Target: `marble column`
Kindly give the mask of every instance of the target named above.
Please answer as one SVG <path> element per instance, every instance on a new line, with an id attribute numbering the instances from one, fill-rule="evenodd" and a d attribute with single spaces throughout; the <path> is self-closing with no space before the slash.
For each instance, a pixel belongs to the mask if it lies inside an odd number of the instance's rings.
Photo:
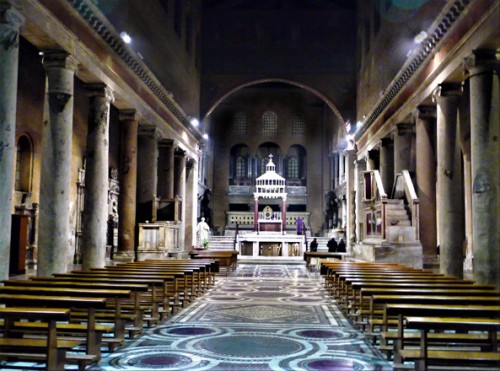
<path id="1" fill-rule="evenodd" d="M 382 182 L 384 189 L 389 198 L 391 193 L 394 180 L 394 144 L 392 138 L 383 138 L 380 143 L 379 149 L 380 153 L 380 163 L 379 168 Z"/>
<path id="2" fill-rule="evenodd" d="M 190 250 L 196 243 L 197 208 L 198 202 L 197 203 L 198 193 L 198 162 L 191 158 L 186 161 L 186 195 L 185 206 L 186 210 L 185 231 L 185 246 Z"/>
<path id="3" fill-rule="evenodd" d="M 353 247 L 356 242 L 356 209 L 355 211 L 356 204 L 355 197 L 356 193 L 355 180 L 355 170 L 356 150 L 345 150 L 344 153 L 345 156 L 346 170 L 345 174 L 346 184 L 346 244 L 347 252 L 351 252 Z"/>
<path id="4" fill-rule="evenodd" d="M 44 122 L 42 136 L 42 155 L 40 189 L 39 238 L 38 245 L 38 263 L 37 276 L 48 276 L 54 273 L 63 273 L 67 271 L 68 256 L 72 247 L 69 243 L 70 239 L 69 212 L 70 204 L 72 144 L 73 134 L 74 77 L 77 66 L 76 60 L 63 51 L 46 51 L 43 58 L 43 62 L 47 75 L 46 116 L 47 118 Z"/>
<path id="5" fill-rule="evenodd" d="M 394 174 L 401 174 L 403 170 L 410 170 L 412 137 L 413 133 L 414 125 L 409 123 L 397 123 L 394 134 Z"/>
<path id="6" fill-rule="evenodd" d="M 424 261 L 436 256 L 437 236 L 436 205 L 436 157 L 435 153 L 436 111 L 436 107 L 432 106 L 424 106 L 422 105 L 417 107 L 414 113 L 416 121 L 416 147 L 418 150 L 416 160 L 416 191 L 420 201 L 419 217 L 420 235 L 420 239 L 423 249 Z"/>
<path id="7" fill-rule="evenodd" d="M 0 230 L 0 279 L 7 279 L 9 274 L 9 262 L 11 238 L 12 202 L 16 145 L 15 140 L 18 68 L 19 50 L 19 39 L 20 29 L 23 25 L 24 19 L 10 4 L 0 1 L 0 45 L 3 45 L 0 49 L 0 149 L 0 173 L 3 177 L 0 186 Z"/>
<path id="8" fill-rule="evenodd" d="M 335 189 L 337 187 L 338 183 L 338 174 L 337 176 L 338 170 L 338 157 L 337 153 L 333 152 L 332 152 L 330 157 L 331 161 L 332 181 L 331 185 L 332 189 Z"/>
<path id="9" fill-rule="evenodd" d="M 176 190 L 176 195 L 180 196 L 181 202 L 181 209 L 180 211 L 181 215 L 180 219 L 181 223 L 179 227 L 179 248 L 182 250 L 186 250 L 185 242 L 186 224 L 186 160 L 186 152 L 178 147 L 175 153 L 175 160 L 176 178 L 175 180 L 177 185 Z"/>
<path id="10" fill-rule="evenodd" d="M 463 246 L 465 233 L 463 199 L 462 158 L 458 136 L 459 131 L 458 114 L 458 107 L 462 88 L 457 84 L 441 84 L 437 89 L 434 97 L 437 103 L 437 222 L 439 234 L 440 258 L 440 272 L 448 275 L 463 278 Z"/>
<path id="11" fill-rule="evenodd" d="M 361 243 L 364 238 L 364 205 L 363 201 L 364 195 L 364 183 L 363 172 L 366 171 L 367 166 L 365 158 L 360 160 L 356 160 L 354 166 L 354 176 L 352 188 L 347 188 L 349 192 L 355 192 L 354 206 L 354 210 L 352 211 L 355 215 L 355 234 L 356 242 Z"/>
<path id="12" fill-rule="evenodd" d="M 345 171 L 345 157 L 343 153 L 339 153 L 339 184 L 342 184 L 345 180 L 346 182 Z"/>
<path id="13" fill-rule="evenodd" d="M 377 165 L 379 154 L 377 150 L 373 150 L 368 151 L 366 160 L 367 164 L 367 170 L 371 171 L 376 170 L 377 170 Z"/>
<path id="14" fill-rule="evenodd" d="M 105 267 L 106 240 L 108 213 L 108 202 L 109 180 L 108 170 L 109 166 L 109 125 L 110 105 L 114 98 L 111 90 L 103 84 L 87 85 L 87 95 L 90 99 L 86 153 L 86 182 L 84 202 L 82 241 L 82 269 L 100 268 Z"/>
<path id="15" fill-rule="evenodd" d="M 466 61 L 469 68 L 471 124 L 471 157 L 472 191 L 473 244 L 474 258 L 474 278 L 478 283 L 487 284 L 495 284 L 500 288 L 500 230 L 499 226 L 500 202 L 500 179 L 499 175 L 500 161 L 500 145 L 499 78 L 495 70 L 498 66 L 498 61 L 495 56 L 495 50 L 476 50 Z"/>
<path id="16" fill-rule="evenodd" d="M 118 249 L 114 256 L 114 260 L 127 261 L 132 261 L 135 257 L 135 239 L 137 188 L 137 163 L 138 131 L 139 117 L 135 110 L 132 109 L 128 110 L 121 110 L 119 113 L 119 119 L 122 127 L 120 177 L 120 191 L 118 208 L 119 216 L 118 245 Z"/>
<path id="17" fill-rule="evenodd" d="M 137 202 L 136 207 L 137 223 L 142 223 L 146 221 L 152 222 L 156 217 L 153 213 L 153 207 L 156 202 L 157 190 L 158 144 L 159 134 L 156 128 L 151 126 L 139 126 L 138 140 L 137 175 Z"/>
<path id="18" fill-rule="evenodd" d="M 254 196 L 254 231 L 257 232 L 258 232 L 258 215 L 259 217 L 258 210 L 258 206 L 259 204 L 258 197 Z"/>
<path id="19" fill-rule="evenodd" d="M 176 141 L 169 139 L 163 139 L 159 141 L 159 155 L 158 186 L 158 196 L 164 198 L 172 200 L 175 196 L 174 191 L 174 150 L 176 146 Z"/>

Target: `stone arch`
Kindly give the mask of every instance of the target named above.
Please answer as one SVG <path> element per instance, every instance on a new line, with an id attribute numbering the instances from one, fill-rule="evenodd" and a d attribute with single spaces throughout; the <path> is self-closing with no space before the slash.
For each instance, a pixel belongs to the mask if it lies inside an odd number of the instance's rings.
<path id="1" fill-rule="evenodd" d="M 279 78 L 268 78 L 264 79 L 255 80 L 241 84 L 231 89 L 216 100 L 210 107 L 202 120 L 205 121 L 216 108 L 226 99 L 230 96 L 238 91 L 247 87 L 264 83 L 277 82 L 292 85 L 303 89 L 309 92 L 317 97 L 323 101 L 342 122 L 345 130 L 347 133 L 346 122 L 337 108 L 334 103 L 323 94 L 317 90 L 307 85 L 292 80 Z"/>

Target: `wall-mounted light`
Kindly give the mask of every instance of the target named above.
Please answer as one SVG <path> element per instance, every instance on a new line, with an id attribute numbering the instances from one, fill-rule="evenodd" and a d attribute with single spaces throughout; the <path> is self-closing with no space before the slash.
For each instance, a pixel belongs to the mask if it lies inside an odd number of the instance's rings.
<path id="1" fill-rule="evenodd" d="M 132 40 L 132 39 L 128 33 L 124 31 L 120 33 L 120 36 L 125 43 L 127 44 L 131 44 Z"/>
<path id="2" fill-rule="evenodd" d="M 208 134 L 206 133 L 203 134 L 203 139 L 208 140 L 209 138 Z"/>
<path id="3" fill-rule="evenodd" d="M 414 38 L 414 43 L 417 44 L 421 44 L 428 36 L 427 32 L 423 30 L 421 32 L 417 34 Z"/>
<path id="4" fill-rule="evenodd" d="M 198 119 L 194 118 L 192 118 L 191 117 L 190 122 L 192 126 L 197 128 L 199 126 L 199 122 Z"/>

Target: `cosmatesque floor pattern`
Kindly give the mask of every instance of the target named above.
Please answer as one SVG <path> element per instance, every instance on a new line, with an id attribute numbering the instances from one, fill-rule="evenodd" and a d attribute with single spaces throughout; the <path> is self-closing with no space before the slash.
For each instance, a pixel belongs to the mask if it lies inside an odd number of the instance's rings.
<path id="1" fill-rule="evenodd" d="M 390 365 L 362 334 L 353 328 L 337 308 L 331 297 L 322 289 L 322 283 L 315 273 L 309 273 L 303 265 L 262 265 L 241 264 L 231 277 L 218 278 L 216 286 L 190 306 L 165 323 L 158 325 L 133 342 L 104 357 L 98 366 L 94 366 L 91 370 L 248 370 L 391 370 Z"/>

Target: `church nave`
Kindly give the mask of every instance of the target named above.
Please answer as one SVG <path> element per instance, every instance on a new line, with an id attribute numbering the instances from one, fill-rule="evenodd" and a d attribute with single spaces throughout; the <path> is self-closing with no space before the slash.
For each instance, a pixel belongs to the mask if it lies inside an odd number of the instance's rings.
<path id="1" fill-rule="evenodd" d="M 309 273 L 303 265 L 291 265 L 241 264 L 231 277 L 219 277 L 214 288 L 166 322 L 156 326 L 131 343 L 106 357 L 91 370 L 146 369 L 185 370 L 390 370 L 390 365 L 361 332 L 353 328 L 336 306 L 329 294 L 324 290 L 322 280 L 316 273 Z"/>

